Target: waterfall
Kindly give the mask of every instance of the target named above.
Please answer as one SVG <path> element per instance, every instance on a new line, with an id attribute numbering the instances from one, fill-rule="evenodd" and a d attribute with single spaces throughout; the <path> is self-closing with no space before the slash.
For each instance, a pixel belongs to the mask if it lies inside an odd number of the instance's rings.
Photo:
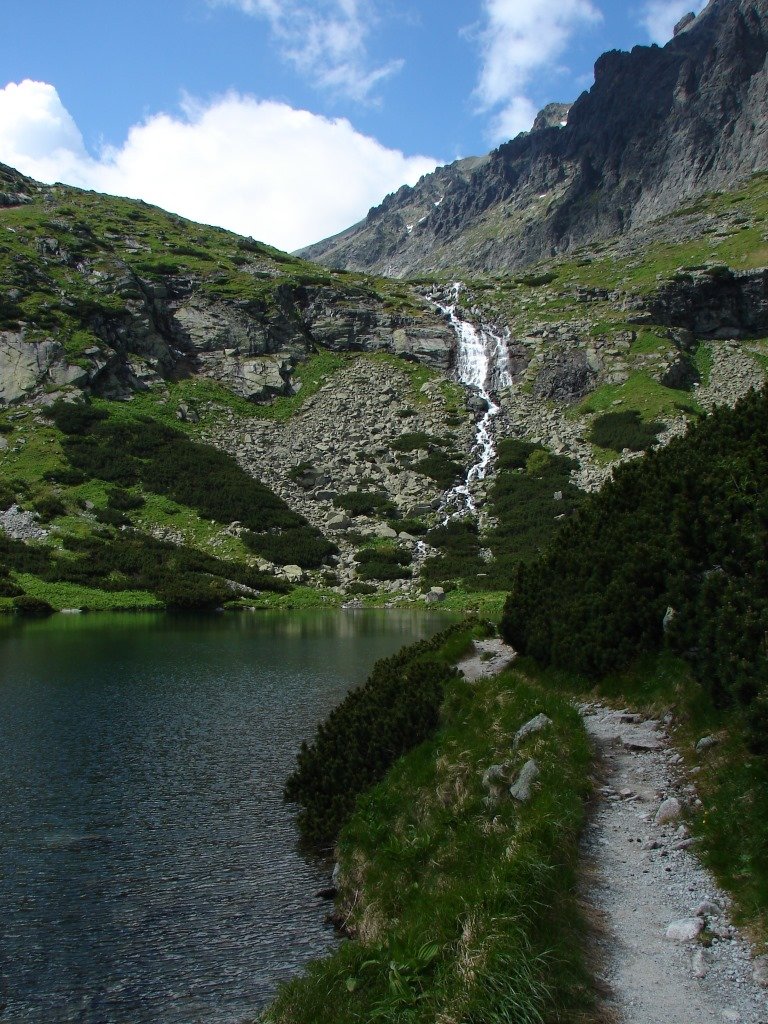
<path id="1" fill-rule="evenodd" d="M 447 317 L 456 333 L 458 342 L 457 377 L 461 383 L 477 392 L 486 408 L 477 424 L 475 443 L 472 450 L 472 462 L 464 482 L 447 493 L 444 509 L 448 519 L 461 515 L 475 514 L 476 508 L 472 493 L 472 485 L 484 479 L 495 454 L 495 449 L 492 423 L 501 410 L 493 396 L 499 389 L 511 386 L 512 382 L 506 339 L 487 326 L 478 327 L 459 318 L 457 311 L 461 284 L 455 283 L 452 289 L 450 303 L 438 306 Z"/>

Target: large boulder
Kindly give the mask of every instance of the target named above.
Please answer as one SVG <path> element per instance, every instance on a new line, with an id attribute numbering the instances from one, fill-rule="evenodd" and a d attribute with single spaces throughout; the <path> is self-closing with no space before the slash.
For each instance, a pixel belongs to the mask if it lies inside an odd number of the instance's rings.
<path id="1" fill-rule="evenodd" d="M 9 404 L 21 401 L 45 383 L 52 365 L 60 360 L 62 349 L 58 343 L 50 339 L 39 341 L 27 341 L 23 332 L 0 331 L 0 402 Z"/>

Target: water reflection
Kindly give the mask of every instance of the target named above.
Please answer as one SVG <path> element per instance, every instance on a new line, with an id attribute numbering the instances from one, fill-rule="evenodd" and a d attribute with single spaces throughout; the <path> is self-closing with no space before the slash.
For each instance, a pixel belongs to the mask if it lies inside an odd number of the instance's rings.
<path id="1" fill-rule="evenodd" d="M 307 862 L 297 854 L 294 828 L 280 795 L 300 742 L 352 684 L 362 681 L 374 660 L 444 625 L 444 616 L 392 611 L 230 615 L 192 618 L 156 615 L 58 616 L 44 622 L 6 622 L 0 631 L 0 748 L 4 771 L 0 776 L 0 929 L 0 996 L 8 1022 L 66 1021 L 140 1024 L 242 1021 L 268 1000 L 278 979 L 292 974 L 335 941 L 323 921 L 325 907 L 314 894 L 328 882 L 324 866 Z"/>

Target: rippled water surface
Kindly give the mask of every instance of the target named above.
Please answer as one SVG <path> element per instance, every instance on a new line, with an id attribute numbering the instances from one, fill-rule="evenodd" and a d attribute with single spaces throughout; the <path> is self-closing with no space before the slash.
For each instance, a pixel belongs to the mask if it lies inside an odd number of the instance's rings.
<path id="1" fill-rule="evenodd" d="M 281 980 L 333 945 L 333 932 L 323 923 L 327 906 L 314 894 L 328 883 L 328 865 L 306 861 L 297 851 L 295 827 L 280 794 L 300 743 L 352 685 L 363 680 L 375 660 L 446 624 L 439 615 L 391 611 L 228 615 L 194 618 L 126 615 L 58 616 L 44 622 L 4 623 L 0 628 L 0 999 L 2 1022 L 78 1022 L 82 1024 L 230 1024 L 254 1018 Z"/>

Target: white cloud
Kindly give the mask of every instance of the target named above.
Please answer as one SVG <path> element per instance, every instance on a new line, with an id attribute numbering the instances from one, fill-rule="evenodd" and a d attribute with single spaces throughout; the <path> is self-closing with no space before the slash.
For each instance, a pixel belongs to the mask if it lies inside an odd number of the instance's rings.
<path id="1" fill-rule="evenodd" d="M 525 90 L 534 73 L 540 69 L 553 66 L 564 51 L 573 34 L 579 27 L 594 24 L 602 19 L 601 11 L 589 0 L 483 0 L 484 25 L 481 31 L 482 68 L 476 92 L 483 111 L 494 111 L 491 140 L 498 142 L 530 128 L 536 111 Z"/>
<path id="2" fill-rule="evenodd" d="M 646 28 L 652 41 L 664 45 L 673 35 L 674 27 L 687 12 L 700 13 L 706 5 L 709 0 L 650 0 L 644 5 L 642 23 Z"/>
<path id="3" fill-rule="evenodd" d="M 378 83 L 401 70 L 402 60 L 393 60 L 378 66 L 371 66 L 367 51 L 367 41 L 378 20 L 370 0 L 232 0 L 208 0 L 209 5 L 235 7 L 249 15 L 266 19 L 284 57 L 316 84 L 359 101 L 367 100 Z"/>
<path id="4" fill-rule="evenodd" d="M 107 193 L 140 198 L 197 221 L 220 225 L 290 251 L 343 229 L 359 219 L 386 194 L 434 169 L 438 161 L 424 156 L 409 157 L 357 132 L 347 119 L 329 119 L 279 103 L 231 92 L 206 104 L 186 98 L 180 115 L 158 114 L 131 128 L 122 146 L 104 148 L 95 158 L 87 153 L 80 132 L 51 84 L 27 81 L 0 89 L 0 160 L 41 181 L 59 181 Z"/>

